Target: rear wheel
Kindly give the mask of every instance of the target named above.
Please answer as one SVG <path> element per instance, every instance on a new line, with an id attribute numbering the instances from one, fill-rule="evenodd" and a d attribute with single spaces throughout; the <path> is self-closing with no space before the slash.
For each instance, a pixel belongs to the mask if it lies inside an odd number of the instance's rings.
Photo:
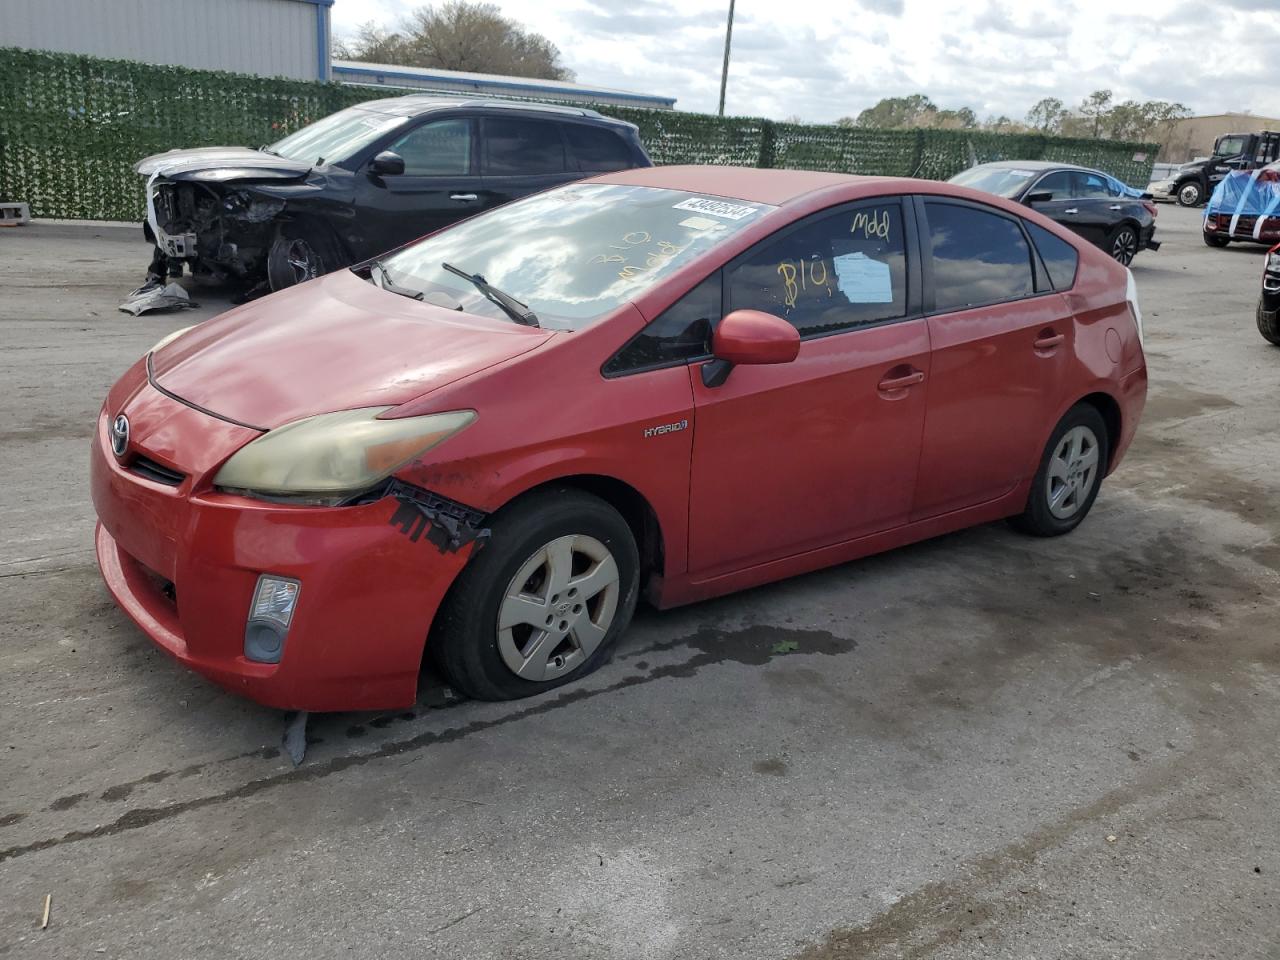
<path id="1" fill-rule="evenodd" d="M 1121 224 L 1112 231 L 1108 238 L 1107 249 L 1111 257 L 1124 266 L 1129 266 L 1137 253 L 1139 241 L 1137 232 L 1131 224 Z"/>
<path id="2" fill-rule="evenodd" d="M 1198 182 L 1192 181 L 1182 185 L 1177 191 L 1177 201 L 1180 206 L 1189 207 L 1199 206 L 1203 199 L 1203 190 Z"/>
<path id="3" fill-rule="evenodd" d="M 611 648 L 630 621 L 637 601 L 639 560 L 636 542 L 625 520 L 610 505 L 596 497 L 569 487 L 530 496 L 496 517 L 486 546 L 465 568 L 440 611 L 430 640 L 434 656 L 449 682 L 470 697 L 487 700 L 516 699 L 548 690 L 590 673 L 607 660 Z"/>
<path id="4" fill-rule="evenodd" d="M 1079 525 L 1090 510 L 1097 495 L 1109 455 L 1109 441 L 1105 421 L 1094 406 L 1082 402 L 1069 410 L 1056 427 L 1045 449 L 1023 513 L 1012 521 L 1020 529 L 1035 536 L 1056 536 L 1069 532 Z"/>
<path id="5" fill-rule="evenodd" d="M 1213 234 L 1204 233 L 1203 238 L 1206 245 L 1217 248 L 1225 248 L 1230 242 L 1229 238 L 1224 237 Z"/>
<path id="6" fill-rule="evenodd" d="M 1264 338 L 1274 345 L 1280 346 L 1280 310 L 1270 312 L 1264 311 L 1261 297 L 1257 309 L 1257 324 L 1259 331 Z"/>

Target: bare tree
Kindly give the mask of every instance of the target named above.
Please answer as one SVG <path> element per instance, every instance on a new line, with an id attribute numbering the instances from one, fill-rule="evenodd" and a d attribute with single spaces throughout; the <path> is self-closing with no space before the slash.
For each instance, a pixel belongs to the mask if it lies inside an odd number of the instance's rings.
<path id="1" fill-rule="evenodd" d="M 371 23 L 363 25 L 353 39 L 335 44 L 335 54 L 341 58 L 420 67 L 557 80 L 573 80 L 574 74 L 561 63 L 559 50 L 550 40 L 503 16 L 496 4 L 449 0 L 441 4 L 421 7 L 411 13 L 397 32 Z"/>

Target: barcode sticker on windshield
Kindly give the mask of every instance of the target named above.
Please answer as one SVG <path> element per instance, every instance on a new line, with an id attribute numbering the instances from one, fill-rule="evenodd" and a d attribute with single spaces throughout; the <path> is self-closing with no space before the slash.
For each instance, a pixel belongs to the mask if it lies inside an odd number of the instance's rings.
<path id="1" fill-rule="evenodd" d="M 692 211 L 731 220 L 740 220 L 757 212 L 759 208 L 751 206 L 730 203 L 726 201 L 695 197 L 676 203 L 673 208 Z"/>

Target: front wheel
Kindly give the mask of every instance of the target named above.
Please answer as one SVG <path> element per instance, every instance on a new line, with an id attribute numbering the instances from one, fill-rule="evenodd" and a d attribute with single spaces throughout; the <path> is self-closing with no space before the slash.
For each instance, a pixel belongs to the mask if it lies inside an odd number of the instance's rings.
<path id="1" fill-rule="evenodd" d="M 1096 408 L 1089 404 L 1081 403 L 1070 409 L 1056 427 L 1047 445 L 1030 491 L 1024 512 L 1012 521 L 1020 529 L 1035 536 L 1055 536 L 1067 533 L 1079 525 L 1092 507 L 1108 462 L 1109 440 L 1105 422 Z"/>
<path id="2" fill-rule="evenodd" d="M 1137 232 L 1131 225 L 1121 224 L 1109 235 L 1107 249 L 1111 257 L 1123 266 L 1130 266 L 1138 250 L 1139 241 Z"/>
<path id="3" fill-rule="evenodd" d="M 1257 325 L 1260 333 L 1266 340 L 1275 345 L 1280 346 L 1280 310 L 1267 312 L 1263 308 L 1261 297 L 1257 309 Z"/>
<path id="4" fill-rule="evenodd" d="M 1203 191 L 1199 183 L 1193 181 L 1185 184 L 1178 188 L 1176 197 L 1178 205 L 1186 207 L 1194 207 L 1200 205 L 1203 199 Z"/>
<path id="5" fill-rule="evenodd" d="M 474 699 L 509 700 L 544 692 L 589 673 L 606 661 L 611 647 L 630 622 L 637 601 L 639 564 L 636 542 L 627 523 L 615 509 L 597 497 L 570 487 L 531 495 L 496 516 L 487 543 L 462 572 L 438 614 L 429 642 L 435 659 L 451 685 Z"/>
<path id="6" fill-rule="evenodd" d="M 300 231 L 282 229 L 270 247 L 267 259 L 267 272 L 269 284 L 273 292 L 313 279 L 328 272 L 336 267 L 336 259 L 328 243 L 319 238 Z"/>

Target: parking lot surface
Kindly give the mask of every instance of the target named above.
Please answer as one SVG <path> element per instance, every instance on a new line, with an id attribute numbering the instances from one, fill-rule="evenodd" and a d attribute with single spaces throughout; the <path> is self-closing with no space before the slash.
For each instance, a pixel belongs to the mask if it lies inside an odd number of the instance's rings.
<path id="1" fill-rule="evenodd" d="M 1035 541 L 998 523 L 727 598 L 665 613 L 642 610 L 611 663 L 579 684 L 518 704 L 446 702 L 429 682 L 417 708 L 399 714 L 314 716 L 307 761 L 295 769 L 279 750 L 282 716 L 215 689 L 159 653 L 110 601 L 94 567 L 86 474 L 89 437 L 108 384 L 162 335 L 227 308 L 226 297 L 193 287 L 200 310 L 134 319 L 114 309 L 143 274 L 149 254 L 134 232 L 39 225 L 0 232 L 0 956 L 34 957 L 723 958 L 1265 958 L 1280 951 L 1280 789 L 1276 745 L 1280 740 L 1280 431 L 1276 431 L 1280 353 L 1254 330 L 1262 248 L 1207 249 L 1198 238 L 1199 212 L 1163 206 L 1157 223 L 1163 249 L 1139 255 L 1135 268 L 1146 319 L 1151 398 L 1136 442 L 1080 530 L 1064 538 Z M 53 896 L 49 929 L 39 929 L 45 895 Z"/>

